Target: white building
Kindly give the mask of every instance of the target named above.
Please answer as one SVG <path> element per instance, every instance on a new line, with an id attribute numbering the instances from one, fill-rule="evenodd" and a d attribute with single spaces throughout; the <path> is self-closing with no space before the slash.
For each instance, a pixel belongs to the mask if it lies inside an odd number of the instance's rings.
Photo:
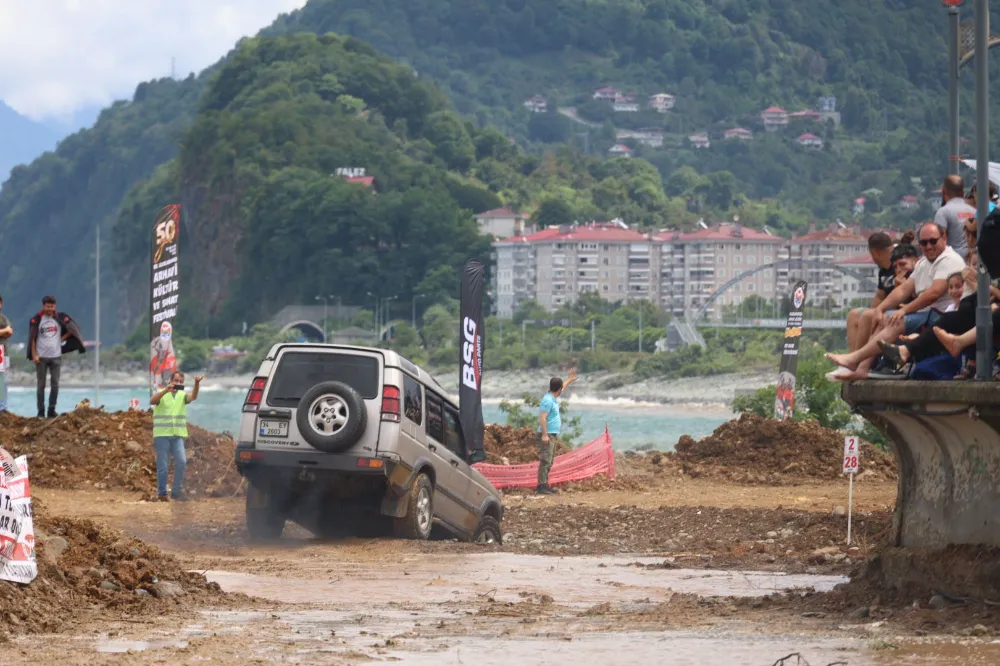
<path id="1" fill-rule="evenodd" d="M 701 149 L 710 147 L 711 143 L 707 133 L 698 133 L 689 136 L 688 139 L 694 148 Z"/>
<path id="2" fill-rule="evenodd" d="M 787 126 L 789 121 L 789 114 L 783 109 L 776 106 L 772 106 L 761 112 L 760 116 L 767 131 L 775 131 Z"/>
<path id="3" fill-rule="evenodd" d="M 804 133 L 796 139 L 797 143 L 802 146 L 815 149 L 822 149 L 824 144 L 823 140 L 819 137 L 810 133 Z"/>
<path id="4" fill-rule="evenodd" d="M 547 111 L 547 98 L 540 96 L 536 96 L 526 100 L 522 105 L 534 113 L 541 113 Z"/>
<path id="5" fill-rule="evenodd" d="M 611 156 L 616 157 L 631 157 L 632 152 L 630 148 L 623 144 L 617 144 L 609 148 L 608 152 Z"/>
<path id="6" fill-rule="evenodd" d="M 666 113 L 674 107 L 676 101 L 674 96 L 666 93 L 659 93 L 650 96 L 648 99 L 649 107 L 660 113 Z"/>
<path id="7" fill-rule="evenodd" d="M 814 225 L 807 234 L 795 238 L 782 249 L 781 258 L 804 261 L 804 266 L 792 268 L 786 267 L 778 269 L 778 284 L 781 289 L 786 290 L 797 280 L 805 280 L 809 285 L 809 299 L 816 304 L 829 297 L 839 304 L 845 296 L 844 276 L 828 265 L 854 259 L 868 252 L 867 239 L 871 232 L 863 233 L 859 226 L 834 225 L 818 231 Z"/>
<path id="8" fill-rule="evenodd" d="M 730 129 L 724 131 L 724 140 L 741 140 L 745 141 L 752 140 L 753 136 L 752 131 L 739 127 Z"/>
<path id="9" fill-rule="evenodd" d="M 480 233 L 492 236 L 497 239 L 501 239 L 533 233 L 533 229 L 530 224 L 530 218 L 522 213 L 517 213 L 505 208 L 500 208 L 487 211 L 476 215 L 475 217 Z"/>

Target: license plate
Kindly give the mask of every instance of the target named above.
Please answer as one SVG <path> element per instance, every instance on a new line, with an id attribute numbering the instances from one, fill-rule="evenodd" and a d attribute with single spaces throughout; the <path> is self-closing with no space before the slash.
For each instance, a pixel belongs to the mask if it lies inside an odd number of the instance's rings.
<path id="1" fill-rule="evenodd" d="M 259 423 L 259 435 L 262 437 L 287 437 L 288 435 L 289 421 L 279 421 L 261 420 Z"/>

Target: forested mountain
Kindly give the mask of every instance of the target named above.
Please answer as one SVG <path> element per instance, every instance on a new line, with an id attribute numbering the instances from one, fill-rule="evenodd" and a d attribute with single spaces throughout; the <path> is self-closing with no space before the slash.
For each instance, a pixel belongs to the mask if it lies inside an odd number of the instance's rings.
<path id="1" fill-rule="evenodd" d="M 355 35 L 440 83 L 454 99 L 458 110 L 524 139 L 569 140 L 581 147 L 583 126 L 553 120 L 539 133 L 521 103 L 535 95 L 546 95 L 551 106 L 575 106 L 583 116 L 606 126 L 589 130 L 591 149 L 605 151 L 614 141 L 614 130 L 640 123 L 665 128 L 668 139 L 663 149 L 638 149 L 668 177 L 679 167 L 690 166 L 703 177 L 721 171 L 734 174 L 735 206 L 746 200 L 773 200 L 753 207 L 752 224 L 767 218 L 777 228 L 800 228 L 811 221 L 850 217 L 853 200 L 865 195 L 868 224 L 903 224 L 930 213 L 929 208 L 899 211 L 900 197 L 933 191 L 946 169 L 946 13 L 940 3 L 911 0 L 844 0 L 840 2 L 810 3 L 782 0 L 312 0 L 302 9 L 276 21 L 270 32 L 331 31 Z M 774 104 L 790 111 L 816 109 L 820 96 L 835 96 L 842 119 L 841 128 L 794 122 L 783 132 L 761 136 L 759 112 Z M 591 94 L 602 85 L 637 94 L 640 104 L 650 94 L 665 92 L 676 96 L 676 107 L 668 114 L 612 113 L 608 103 L 594 103 Z M 972 67 L 964 78 L 964 135 L 972 138 Z M 758 132 L 753 142 L 723 142 L 722 130 L 741 126 Z M 813 132 L 826 141 L 822 152 L 806 151 L 794 141 L 803 132 Z M 685 137 L 708 130 L 714 143 L 710 150 L 693 150 Z"/>
<path id="2" fill-rule="evenodd" d="M 227 60 L 185 81 L 163 80 L 140 84 L 133 99 L 104 110 L 94 127 L 66 138 L 57 150 L 15 170 L 0 192 L 0 283 L 8 314 L 21 321 L 49 291 L 92 332 L 94 228 L 100 223 L 106 243 L 104 333 L 132 327 L 144 312 L 146 233 L 156 207 L 178 199 L 184 206 L 185 278 L 201 299 L 182 314 L 190 326 L 229 327 L 268 316 L 287 301 L 311 301 L 316 291 L 333 290 L 358 305 L 392 279 L 431 292 L 450 287 L 459 256 L 482 250 L 470 233 L 470 212 L 502 204 L 534 212 L 542 223 L 616 217 L 645 226 L 690 226 L 700 218 L 740 217 L 742 223 L 790 233 L 814 221 L 849 218 L 854 198 L 865 196 L 864 223 L 909 224 L 931 212 L 927 204 L 901 211 L 900 196 L 930 196 L 945 168 L 945 13 L 937 2 L 858 0 L 815 4 L 778 0 L 310 0 L 302 10 L 280 18 L 264 33 L 273 36 L 334 31 L 357 36 L 397 61 L 395 65 L 354 39 L 245 40 Z M 760 111 L 773 103 L 792 111 L 815 108 L 819 97 L 835 96 L 843 123 L 838 127 L 806 120 L 769 134 L 760 128 Z M 615 113 L 591 96 L 602 85 L 634 93 L 641 104 L 654 92 L 677 97 L 670 113 Z M 643 160 L 605 159 L 618 130 L 657 126 L 666 133 L 662 149 L 628 143 Z M 341 167 L 365 167 L 375 178 L 375 194 L 329 175 Z M 971 76 L 963 76 L 965 135 L 971 138 Z M 740 125 L 755 131 L 754 141 L 723 141 L 721 132 Z M 534 94 L 548 97 L 550 112 L 531 114 L 522 103 Z M 794 141 L 805 130 L 825 140 L 823 150 L 806 149 Z M 712 137 L 712 148 L 694 150 L 687 136 L 703 130 Z M 590 127 L 553 111 L 570 106 Z"/>
<path id="3" fill-rule="evenodd" d="M 16 165 L 29 162 L 44 152 L 55 147 L 58 137 L 56 132 L 42 124 L 33 121 L 21 115 L 0 100 L 0 182 L 6 179 L 11 169 Z"/>

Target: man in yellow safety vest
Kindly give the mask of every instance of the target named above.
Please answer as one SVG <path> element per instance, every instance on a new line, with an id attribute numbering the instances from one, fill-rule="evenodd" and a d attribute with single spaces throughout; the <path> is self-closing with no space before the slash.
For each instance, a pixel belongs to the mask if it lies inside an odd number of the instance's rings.
<path id="1" fill-rule="evenodd" d="M 183 372 L 177 371 L 171 377 L 170 382 L 150 399 L 153 409 L 153 433 L 156 458 L 158 497 L 159 501 L 168 501 L 167 490 L 167 482 L 169 467 L 169 458 L 173 457 L 174 473 L 171 495 L 173 499 L 186 502 L 187 498 L 183 491 L 183 480 L 186 467 L 185 440 L 188 436 L 186 410 L 187 404 L 197 399 L 203 377 L 199 376 L 195 378 L 193 392 L 189 395 L 185 392 Z"/>

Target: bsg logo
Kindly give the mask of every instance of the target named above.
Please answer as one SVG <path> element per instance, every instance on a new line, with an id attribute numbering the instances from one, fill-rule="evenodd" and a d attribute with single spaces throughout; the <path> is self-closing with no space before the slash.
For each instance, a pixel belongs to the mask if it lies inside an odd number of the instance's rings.
<path id="1" fill-rule="evenodd" d="M 462 383 L 467 387 L 476 391 L 480 390 L 482 363 L 482 340 L 478 330 L 478 324 L 471 318 L 465 317 L 463 323 L 462 372 Z"/>

